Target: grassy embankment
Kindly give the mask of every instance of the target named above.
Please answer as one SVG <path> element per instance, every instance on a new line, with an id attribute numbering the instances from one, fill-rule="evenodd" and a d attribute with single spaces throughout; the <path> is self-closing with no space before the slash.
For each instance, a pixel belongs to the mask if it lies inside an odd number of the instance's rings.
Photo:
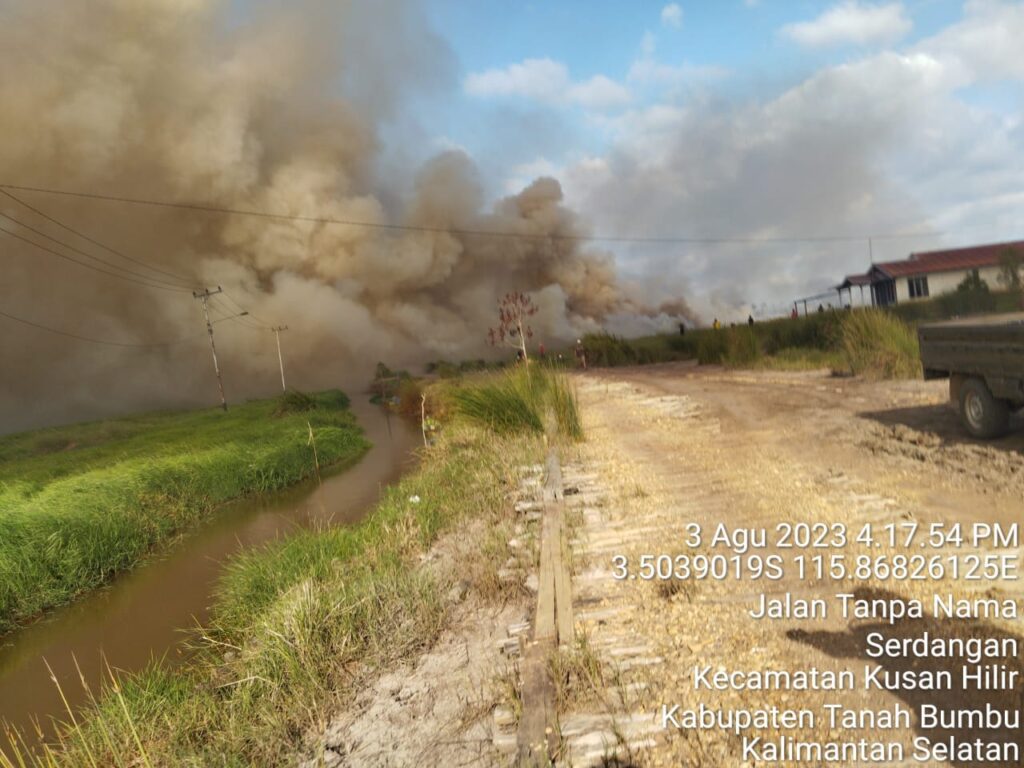
<path id="1" fill-rule="evenodd" d="M 529 374 L 522 369 L 441 382 L 427 390 L 429 409 L 442 426 L 435 442 L 424 451 L 420 468 L 387 490 L 374 512 L 358 526 L 304 533 L 234 559 L 219 586 L 212 622 L 201 639 L 195 660 L 175 672 L 157 665 L 140 674 L 122 678 L 62 730 L 62 742 L 38 757 L 24 756 L 27 765 L 216 765 L 221 766 L 288 765 L 314 748 L 330 716 L 352 702 L 352 697 L 381 668 L 426 649 L 442 632 L 452 604 L 445 598 L 453 582 L 465 579 L 480 599 L 499 599 L 522 586 L 502 582 L 496 573 L 510 554 L 507 545 L 516 521 L 510 498 L 518 483 L 518 466 L 541 461 L 544 450 L 542 439 L 571 441 L 581 436 L 575 398 L 566 381 L 533 365 Z M 423 560 L 422 556 L 445 533 L 458 531 L 459 558 Z"/>
<path id="2" fill-rule="evenodd" d="M 368 447 L 342 393 L 334 390 L 310 397 L 298 394 L 235 406 L 227 414 L 218 409 L 184 413 L 165 413 L 28 432 L 0 438 L 0 632 L 106 582 L 112 575 L 131 567 L 162 542 L 198 523 L 220 503 L 247 495 L 277 490 L 315 474 L 313 448 L 307 442 L 312 427 L 321 466 L 357 460 Z"/>
<path id="3" fill-rule="evenodd" d="M 729 367 L 780 370 L 802 370 L 828 368 L 840 374 L 855 374 L 879 378 L 912 378 L 920 375 L 916 330 L 918 323 L 986 313 L 1014 311 L 1020 304 L 1020 295 L 1011 292 L 991 293 L 986 290 L 961 290 L 929 300 L 911 302 L 884 310 L 858 308 L 852 311 L 828 311 L 794 319 L 782 318 L 720 329 L 695 329 L 683 335 L 669 334 L 626 340 L 604 334 L 589 335 L 584 340 L 590 364 L 601 366 L 638 365 L 695 359 L 702 364 L 721 364 Z"/>
<path id="4" fill-rule="evenodd" d="M 802 370 L 828 368 L 838 373 L 851 373 L 881 378 L 914 378 L 920 373 L 916 335 L 917 323 L 990 313 L 1016 311 L 1021 305 L 1021 294 L 1012 291 L 992 292 L 968 281 L 956 291 L 927 300 L 910 302 L 883 310 L 858 308 L 852 311 L 828 311 L 794 319 L 782 318 L 718 330 L 702 329 L 688 331 L 685 336 L 669 334 L 626 340 L 603 334 L 591 335 L 584 338 L 592 364 L 609 366 L 646 364 L 696 359 L 702 364 L 722 364 L 730 367 L 782 370 Z"/>

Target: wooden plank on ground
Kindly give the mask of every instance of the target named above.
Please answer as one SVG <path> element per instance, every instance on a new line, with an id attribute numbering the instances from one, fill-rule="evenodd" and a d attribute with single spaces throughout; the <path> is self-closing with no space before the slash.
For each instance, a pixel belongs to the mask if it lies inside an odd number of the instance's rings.
<path id="1" fill-rule="evenodd" d="M 551 510 L 546 508 L 543 515 L 540 553 L 538 593 L 534 631 L 534 640 L 556 639 L 555 608 L 555 578 L 553 554 L 554 550 L 552 529 L 555 524 Z"/>
<path id="2" fill-rule="evenodd" d="M 557 454 L 553 449 L 547 457 L 546 468 L 546 479 L 544 487 L 544 502 L 549 503 L 562 500 L 563 496 L 563 486 L 561 469 Z"/>
<path id="3" fill-rule="evenodd" d="M 563 494 L 561 470 L 556 451 L 550 451 L 547 461 L 547 476 L 543 490 L 544 508 L 541 528 L 538 594 L 533 636 L 524 649 L 522 667 L 522 695 L 523 709 L 517 738 L 519 766 L 549 765 L 557 745 L 555 698 L 554 684 L 548 672 L 548 658 L 558 643 L 567 644 L 572 642 L 572 619 L 569 575 L 562 534 Z"/>
<path id="4" fill-rule="evenodd" d="M 542 640 L 532 640 L 528 642 L 523 654 L 522 671 L 522 698 L 523 706 L 517 739 L 518 753 L 518 763 L 521 768 L 549 765 L 557 742 L 553 727 L 556 720 L 554 684 L 548 672 L 548 657 L 554 646 L 553 637 Z"/>
<path id="5" fill-rule="evenodd" d="M 572 607 L 570 561 L 566 540 L 562 533 L 561 509 L 557 526 L 558 530 L 553 542 L 555 553 L 554 561 L 556 626 L 559 646 L 564 647 L 572 646 L 574 639 L 574 627 Z"/>

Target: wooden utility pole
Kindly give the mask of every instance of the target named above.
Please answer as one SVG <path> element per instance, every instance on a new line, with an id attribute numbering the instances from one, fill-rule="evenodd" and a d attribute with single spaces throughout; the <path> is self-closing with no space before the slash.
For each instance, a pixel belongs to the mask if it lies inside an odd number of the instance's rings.
<path id="1" fill-rule="evenodd" d="M 275 333 L 277 345 L 277 350 L 278 354 L 282 388 L 283 392 L 286 392 L 285 373 L 284 375 L 283 361 L 280 342 L 280 332 L 288 330 L 288 326 L 278 326 L 270 329 Z"/>
<path id="2" fill-rule="evenodd" d="M 208 304 L 208 300 L 211 296 L 222 293 L 222 289 L 219 285 L 216 291 L 212 291 L 208 289 L 201 292 L 193 292 L 193 297 L 201 301 L 211 344 L 211 348 L 215 372 L 217 377 L 220 396 L 223 410 L 227 412 L 227 405 L 215 347 L 213 327 L 209 317 Z"/>

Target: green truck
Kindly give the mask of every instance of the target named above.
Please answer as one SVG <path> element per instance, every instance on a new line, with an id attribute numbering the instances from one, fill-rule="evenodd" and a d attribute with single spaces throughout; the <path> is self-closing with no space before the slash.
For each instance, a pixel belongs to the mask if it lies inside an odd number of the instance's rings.
<path id="1" fill-rule="evenodd" d="M 950 378 L 950 400 L 957 405 L 964 425 L 971 435 L 980 438 L 996 437 L 1006 432 L 1013 412 L 1024 408 L 1024 312 L 976 319 L 957 320 L 921 325 L 918 331 L 924 379 Z"/>

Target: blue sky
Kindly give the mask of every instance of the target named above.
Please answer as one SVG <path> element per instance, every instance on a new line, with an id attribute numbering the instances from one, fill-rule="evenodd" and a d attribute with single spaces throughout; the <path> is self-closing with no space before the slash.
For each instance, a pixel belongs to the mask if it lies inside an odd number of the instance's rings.
<path id="1" fill-rule="evenodd" d="M 925 232 L 925 238 L 876 242 L 876 259 L 905 257 L 910 251 L 1023 236 L 1017 225 L 1024 168 L 1024 64 L 1018 50 L 1024 35 L 1024 3 L 995 0 L 908 0 L 904 2 L 737 0 L 718 2 L 534 2 L 428 0 L 428 22 L 451 49 L 458 80 L 445 97 L 420 105 L 416 116 L 427 137 L 422 156 L 447 148 L 463 149 L 476 161 L 490 196 L 513 193 L 539 174 L 559 178 L 568 200 L 599 234 L 645 234 L 758 237 Z M 846 273 L 866 269 L 865 248 L 859 244 L 838 246 L 707 247 L 668 254 L 638 247 L 613 249 L 621 272 L 642 284 L 664 283 L 667 275 L 706 312 L 782 311 L 790 299 L 828 287 Z M 749 274 L 752 285 L 736 287 L 737 269 Z"/>
<path id="2" fill-rule="evenodd" d="M 885 47 L 881 42 L 813 47 L 795 45 L 783 32 L 786 25 L 814 19 L 834 7 L 836 3 L 768 0 L 726 0 L 722 2 L 614 2 L 610 0 L 517 3 L 499 0 L 430 0 L 427 5 L 429 17 L 437 32 L 449 42 L 456 57 L 461 79 L 529 60 L 551 60 L 564 65 L 573 82 L 601 76 L 623 82 L 649 45 L 654 47 L 651 57 L 664 66 L 708 71 L 709 80 L 714 73 L 714 96 L 723 99 L 763 98 L 786 89 L 824 67 L 838 65 Z M 452 100 L 427 113 L 431 126 L 453 142 L 484 155 L 493 148 L 485 131 L 492 116 L 514 109 L 529 111 L 537 106 L 529 97 L 511 96 L 487 100 L 474 97 L 461 88 Z M 907 47 L 941 30 L 962 16 L 960 3 L 920 0 L 902 6 L 913 27 L 899 41 Z M 557 111 L 571 133 L 576 151 L 601 148 L 606 138 L 579 106 L 569 105 Z M 657 94 L 639 87 L 634 94 L 633 107 L 658 102 Z M 976 99 L 1006 98 L 1007 92 L 976 93 Z"/>

